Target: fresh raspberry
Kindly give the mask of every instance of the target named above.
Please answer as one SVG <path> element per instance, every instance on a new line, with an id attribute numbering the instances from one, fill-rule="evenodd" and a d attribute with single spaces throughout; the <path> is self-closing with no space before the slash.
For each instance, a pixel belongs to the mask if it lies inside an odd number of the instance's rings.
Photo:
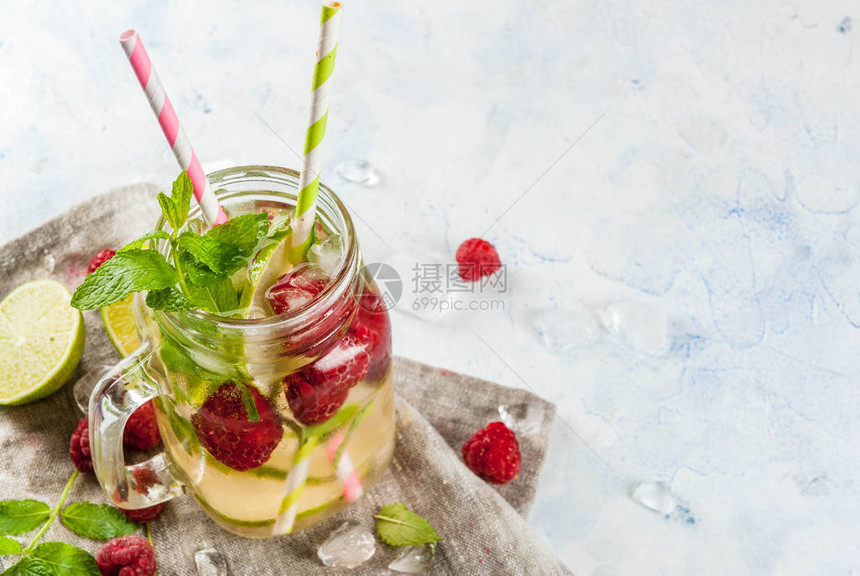
<path id="1" fill-rule="evenodd" d="M 120 510 L 131 522 L 144 523 L 150 522 L 159 516 L 168 503 L 164 502 L 150 507 L 135 510 L 121 509 Z"/>
<path id="2" fill-rule="evenodd" d="M 322 292 L 329 282 L 328 277 L 315 265 L 308 263 L 301 263 L 284 275 L 271 287 L 266 291 L 266 298 L 276 314 L 294 311 L 303 307 Z"/>
<path id="3" fill-rule="evenodd" d="M 199 411 L 191 416 L 192 424 L 201 443 L 211 455 L 224 464 L 238 471 L 244 471 L 259 467 L 267 461 L 282 438 L 283 429 L 277 414 L 265 397 L 254 386 L 247 386 L 259 414 L 259 421 L 250 422 L 242 398 L 242 391 L 234 382 L 226 382 L 219 387 L 203 404 Z"/>
<path id="4" fill-rule="evenodd" d="M 159 443 L 161 439 L 156 420 L 154 405 L 152 401 L 148 401 L 139 408 L 132 414 L 127 423 L 124 431 L 123 442 L 125 448 L 130 448 L 140 450 L 149 450 L 155 447 Z"/>
<path id="5" fill-rule="evenodd" d="M 368 291 L 360 296 L 357 314 L 351 326 L 351 331 L 364 327 L 369 331 L 369 344 L 368 351 L 372 362 L 383 361 L 389 354 L 391 339 L 391 326 L 386 304 L 383 298 L 380 294 Z"/>
<path id="6" fill-rule="evenodd" d="M 70 456 L 76 468 L 81 472 L 88 472 L 92 473 L 94 470 L 91 458 L 90 445 L 90 441 L 88 431 L 88 419 L 85 417 L 80 419 L 71 437 L 69 448 Z"/>
<path id="7" fill-rule="evenodd" d="M 146 539 L 138 536 L 127 536 L 116 538 L 109 541 L 101 547 L 96 556 L 96 562 L 100 571 L 103 576 L 153 576 L 156 571 L 156 562 L 153 548 Z"/>
<path id="8" fill-rule="evenodd" d="M 296 420 L 306 425 L 315 425 L 326 421 L 332 417 L 344 403 L 349 393 L 348 390 L 329 389 L 324 382 L 316 384 L 311 381 L 304 372 L 300 371 L 287 377 L 284 382 L 288 404 Z"/>
<path id="9" fill-rule="evenodd" d="M 499 256 L 492 244 L 480 238 L 473 238 L 462 242 L 456 253 L 456 257 L 459 267 L 459 275 L 463 280 L 476 281 L 482 277 L 490 275 L 501 268 L 501 264 Z"/>
<path id="10" fill-rule="evenodd" d="M 116 250 L 105 249 L 98 252 L 91 260 L 88 265 L 87 274 L 90 274 L 100 267 L 103 263 L 109 260 L 116 254 Z"/>
<path id="11" fill-rule="evenodd" d="M 485 480 L 495 484 L 504 484 L 516 478 L 521 468 L 521 455 L 518 442 L 514 433 L 504 424 L 500 422 L 492 422 L 485 428 L 478 431 L 462 445 L 462 455 L 469 469 Z"/>
<path id="12" fill-rule="evenodd" d="M 311 364 L 286 377 L 283 382 L 286 389 L 287 400 L 295 418 L 300 422 L 307 425 L 318 424 L 327 420 L 338 410 L 345 400 L 350 389 L 363 379 L 367 373 L 370 365 L 370 357 L 367 351 L 370 335 L 366 328 L 361 327 L 358 331 L 350 332 L 345 336 L 326 354 Z"/>

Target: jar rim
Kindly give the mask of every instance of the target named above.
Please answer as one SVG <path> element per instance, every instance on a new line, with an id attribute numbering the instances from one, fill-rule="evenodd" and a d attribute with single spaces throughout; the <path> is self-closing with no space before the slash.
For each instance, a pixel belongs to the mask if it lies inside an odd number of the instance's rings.
<path id="1" fill-rule="evenodd" d="M 353 224 L 346 206 L 328 186 L 320 182 L 317 200 L 318 216 L 322 213 L 329 218 L 339 218 L 337 231 L 344 239 L 344 257 L 332 274 L 332 278 L 320 294 L 298 309 L 267 317 L 250 319 L 226 317 L 202 310 L 194 310 L 181 312 L 153 311 L 157 316 L 183 332 L 194 332 L 211 340 L 212 334 L 204 334 L 192 325 L 202 323 L 231 331 L 271 331 L 282 333 L 300 329 L 319 316 L 320 311 L 332 306 L 351 291 L 358 276 L 360 257 Z M 219 200 L 230 200 L 265 195 L 294 208 L 300 173 L 293 169 L 268 165 L 243 165 L 219 170 L 208 174 L 207 178 Z M 264 184 L 269 183 L 288 188 L 289 192 L 268 189 L 264 186 L 248 187 L 254 183 Z M 199 206 L 194 204 L 189 213 L 189 220 L 202 215 Z M 168 225 L 163 216 L 155 226 L 158 231 Z M 160 241 L 157 248 L 164 253 L 168 246 L 167 242 Z M 228 190 L 225 186 L 243 186 L 237 190 Z"/>

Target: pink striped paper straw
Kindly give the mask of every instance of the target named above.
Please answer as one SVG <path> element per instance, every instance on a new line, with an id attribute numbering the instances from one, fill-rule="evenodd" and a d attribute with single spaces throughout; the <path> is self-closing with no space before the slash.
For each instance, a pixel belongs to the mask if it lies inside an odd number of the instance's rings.
<path id="1" fill-rule="evenodd" d="M 129 59 L 131 65 L 170 146 L 181 168 L 187 172 L 193 185 L 194 196 L 200 206 L 205 220 L 211 225 L 225 223 L 228 219 L 218 201 L 184 130 L 180 125 L 179 120 L 145 49 L 138 33 L 132 29 L 121 34 L 119 40 Z"/>
<path id="2" fill-rule="evenodd" d="M 344 499 L 347 503 L 352 503 L 362 495 L 363 491 L 359 477 L 347 450 L 343 450 L 335 471 L 342 488 Z M 338 449 L 344 441 L 344 435 L 340 433 L 330 439 L 327 448 L 327 455 L 330 462 L 334 464 L 335 459 Z"/>

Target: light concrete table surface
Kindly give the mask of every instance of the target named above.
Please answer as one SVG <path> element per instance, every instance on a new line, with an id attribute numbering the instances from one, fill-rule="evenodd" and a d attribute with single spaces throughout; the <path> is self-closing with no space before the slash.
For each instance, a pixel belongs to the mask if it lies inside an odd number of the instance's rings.
<path id="1" fill-rule="evenodd" d="M 527 387 L 558 405 L 558 420 L 530 524 L 577 575 L 860 574 L 860 387 L 860 224 L 860 69 L 856 2 L 621 0 L 347 1 L 344 6 L 322 178 L 341 194 L 355 215 L 366 261 L 448 263 L 462 240 L 482 235 L 498 247 L 509 283 L 495 310 L 453 311 L 431 321 L 394 309 L 395 353 L 512 386 Z M 318 14 L 317 2 L 54 2 L 3 2 L 0 27 L 0 241 L 7 241 L 91 196 L 129 182 L 152 181 L 168 187 L 177 169 L 116 38 L 125 28 L 138 28 L 205 168 L 252 163 L 298 166 L 306 114 Z M 357 171 L 365 161 L 374 173 L 367 183 Z"/>

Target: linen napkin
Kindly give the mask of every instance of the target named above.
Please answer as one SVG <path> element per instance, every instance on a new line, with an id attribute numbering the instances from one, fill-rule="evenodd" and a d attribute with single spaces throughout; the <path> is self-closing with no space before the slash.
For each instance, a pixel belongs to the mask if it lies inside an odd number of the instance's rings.
<path id="1" fill-rule="evenodd" d="M 317 557 L 316 550 L 332 531 L 348 520 L 359 522 L 375 533 L 374 515 L 385 503 L 400 502 L 429 520 L 444 540 L 438 545 L 430 575 L 570 574 L 524 522 L 536 492 L 555 406 L 524 390 L 512 389 L 397 357 L 394 364 L 397 398 L 397 442 L 393 464 L 366 496 L 340 514 L 311 529 L 276 539 L 254 540 L 236 537 L 213 524 L 189 495 L 174 500 L 151 526 L 160 576 L 196 576 L 195 552 L 212 548 L 234 576 L 258 576 L 294 574 L 395 574 L 386 568 L 402 551 L 379 542 L 372 558 L 354 570 L 326 568 Z M 0 299 L 25 280 L 53 277 L 73 289 L 82 281 L 89 258 L 99 249 L 120 246 L 151 229 L 159 216 L 154 185 L 140 184 L 117 189 L 76 207 L 0 248 Z M 74 380 L 82 374 L 119 360 L 103 329 L 97 311 L 85 313 L 87 343 L 82 361 L 71 383 L 44 400 L 23 407 L 0 407 L 0 500 L 32 498 L 54 505 L 73 470 L 68 454 L 68 440 L 80 415 L 72 394 Z M 460 446 L 474 431 L 499 418 L 499 406 L 521 425 L 518 433 L 524 464 L 518 479 L 500 487 L 487 484 L 466 468 L 460 456 Z M 80 476 L 66 503 L 85 500 L 100 503 L 107 501 L 93 475 Z M 65 541 L 95 553 L 100 544 L 75 536 L 57 520 L 42 541 Z M 8 566 L 15 558 L 4 557 Z"/>

